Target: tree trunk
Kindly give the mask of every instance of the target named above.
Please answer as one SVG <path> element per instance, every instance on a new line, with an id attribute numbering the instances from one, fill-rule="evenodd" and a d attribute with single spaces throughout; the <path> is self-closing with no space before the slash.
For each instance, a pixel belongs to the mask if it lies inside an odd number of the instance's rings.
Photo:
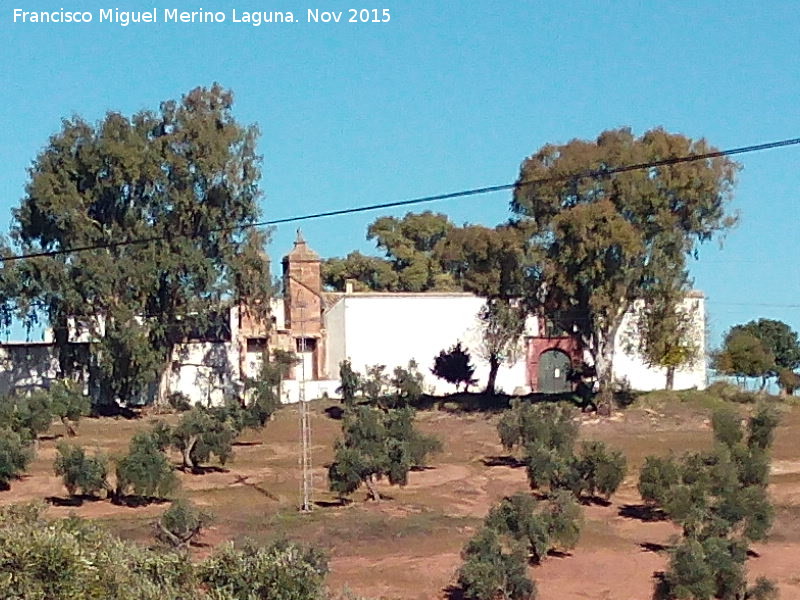
<path id="1" fill-rule="evenodd" d="M 487 394 L 493 396 L 495 395 L 496 380 L 500 364 L 500 361 L 497 355 L 491 355 L 489 359 L 490 367 L 489 375 L 485 392 Z"/>
<path id="2" fill-rule="evenodd" d="M 599 333 L 596 338 L 598 341 L 595 359 L 595 366 L 599 388 L 598 405 L 598 414 L 609 416 L 613 410 L 613 366 L 614 344 L 615 333 L 607 335 L 608 339 L 604 339 L 603 333 Z"/>
<path id="3" fill-rule="evenodd" d="M 197 442 L 197 436 L 190 436 L 188 441 L 182 451 L 183 460 L 183 464 L 184 470 L 195 470 L 195 465 L 191 457 L 191 453 Z"/>
<path id="4" fill-rule="evenodd" d="M 668 366 L 666 373 L 666 389 L 670 391 L 674 389 L 674 382 L 675 370 L 676 370 L 674 366 Z"/>
<path id="5" fill-rule="evenodd" d="M 173 363 L 172 358 L 173 350 L 171 346 L 167 352 L 167 358 L 165 366 L 160 376 L 155 405 L 158 407 L 165 407 L 168 403 L 168 397 L 171 391 L 170 389 L 171 379 L 173 372 Z"/>
<path id="6" fill-rule="evenodd" d="M 68 437 L 75 437 L 77 434 L 76 428 L 67 417 L 61 417 L 61 421 L 65 427 Z"/>
<path id="7" fill-rule="evenodd" d="M 369 493 L 371 499 L 377 502 L 381 500 L 381 497 L 379 492 L 375 486 L 373 475 L 369 475 L 364 481 Z"/>

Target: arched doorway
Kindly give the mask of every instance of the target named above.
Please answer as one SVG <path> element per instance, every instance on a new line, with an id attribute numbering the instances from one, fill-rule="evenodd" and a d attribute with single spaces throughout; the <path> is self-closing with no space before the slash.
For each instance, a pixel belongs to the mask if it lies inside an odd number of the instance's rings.
<path id="1" fill-rule="evenodd" d="M 538 392 L 543 393 L 552 394 L 568 392 L 571 391 L 571 385 L 567 378 L 568 372 L 571 366 L 570 356 L 561 350 L 552 349 L 544 352 L 540 355 L 538 370 Z"/>

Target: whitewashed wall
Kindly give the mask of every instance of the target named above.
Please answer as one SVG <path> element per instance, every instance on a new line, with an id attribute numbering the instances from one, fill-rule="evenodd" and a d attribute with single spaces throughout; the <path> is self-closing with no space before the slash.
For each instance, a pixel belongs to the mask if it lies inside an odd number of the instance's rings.
<path id="1" fill-rule="evenodd" d="M 481 325 L 477 316 L 484 301 L 481 297 L 460 293 L 354 293 L 342 296 L 326 313 L 326 327 L 328 331 L 327 367 L 332 375 L 338 374 L 338 364 L 345 358 L 351 359 L 354 369 L 364 372 L 368 365 L 385 364 L 389 373 L 396 366 L 406 366 L 410 358 L 417 362 L 428 392 L 438 394 L 451 393 L 455 388 L 431 374 L 434 356 L 459 341 L 471 352 L 479 387 L 484 386 L 488 378 L 489 364 L 480 355 Z M 648 367 L 639 355 L 628 351 L 625 336 L 636 335 L 634 312 L 626 316 L 617 338 L 614 374 L 617 379 L 627 381 L 633 389 L 642 390 L 663 389 L 666 378 L 666 369 Z M 675 389 L 706 388 L 705 358 L 705 307 L 702 295 L 693 293 L 685 302 L 694 317 L 694 335 L 701 354 L 694 363 L 675 372 Z M 523 340 L 517 362 L 511 366 L 502 366 L 498 374 L 497 388 L 509 393 L 525 393 L 529 391 Z M 538 336 L 537 319 L 530 318 L 526 324 L 525 337 Z"/>
<path id="2" fill-rule="evenodd" d="M 55 354 L 53 345 L 48 343 L 14 343 L 0 345 L 0 396 L 4 396 L 14 391 L 20 391 L 48 386 L 58 375 L 58 361 Z"/>
<path id="3" fill-rule="evenodd" d="M 627 380 L 632 389 L 645 391 L 665 388 L 667 373 L 665 368 L 649 367 L 637 351 L 629 351 L 632 345 L 635 349 L 638 332 L 636 325 L 636 315 L 642 304 L 637 302 L 632 311 L 626 315 L 615 339 L 614 377 L 619 380 Z M 707 385 L 706 362 L 705 364 L 706 346 L 705 299 L 700 292 L 691 292 L 683 303 L 683 308 L 692 318 L 691 328 L 695 343 L 699 351 L 694 361 L 677 370 L 674 375 L 674 389 L 678 390 L 695 388 L 704 390 Z"/>
<path id="4" fill-rule="evenodd" d="M 241 393 L 241 381 L 238 363 L 238 347 L 232 342 L 210 343 L 198 343 L 184 344 L 175 349 L 173 356 L 174 362 L 180 366 L 173 371 L 170 387 L 171 392 L 180 392 L 187 396 L 192 404 L 199 402 L 205 405 L 218 405 L 223 403 L 225 398 Z"/>
<path id="5" fill-rule="evenodd" d="M 330 374 L 338 374 L 339 362 L 345 358 L 350 358 L 354 369 L 364 372 L 367 366 L 383 364 L 389 373 L 397 366 L 405 367 L 410 359 L 416 360 L 427 392 L 441 394 L 454 392 L 453 386 L 436 377 L 430 372 L 436 355 L 459 341 L 470 351 L 479 385 L 485 385 L 489 370 L 488 362 L 482 359 L 479 352 L 481 326 L 477 315 L 485 300 L 471 294 L 457 293 L 354 293 L 343 296 L 328 311 L 326 321 L 328 340 L 327 366 Z M 507 392 L 527 392 L 526 381 L 525 352 L 522 343 L 517 361 L 512 367 L 502 366 L 498 372 L 497 387 Z"/>

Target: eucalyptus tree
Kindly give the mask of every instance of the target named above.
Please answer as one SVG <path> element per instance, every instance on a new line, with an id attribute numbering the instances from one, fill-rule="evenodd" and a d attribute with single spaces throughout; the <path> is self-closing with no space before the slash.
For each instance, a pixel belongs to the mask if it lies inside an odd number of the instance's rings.
<path id="1" fill-rule="evenodd" d="M 735 224 L 726 207 L 732 196 L 738 165 L 724 156 L 610 173 L 617 167 L 651 163 L 692 155 L 703 155 L 716 150 L 703 139 L 696 140 L 658 128 L 636 137 L 628 128 L 602 132 L 595 141 L 574 140 L 562 145 L 547 144 L 523 161 L 511 208 L 528 229 L 532 261 L 525 273 L 530 287 L 527 297 L 532 309 L 555 317 L 563 330 L 576 332 L 592 355 L 600 383 L 603 405 L 608 407 L 616 338 L 624 316 L 636 301 L 678 272 L 686 272 L 686 261 L 699 245 Z"/>
<path id="2" fill-rule="evenodd" d="M 257 127 L 240 125 L 232 116 L 233 94 L 216 84 L 209 88 L 196 88 L 177 101 L 164 101 L 156 111 L 144 110 L 130 116 L 111 111 L 95 125 L 77 116 L 65 120 L 32 164 L 25 195 L 13 213 L 11 244 L 3 252 L 42 253 L 38 257 L 6 263 L 2 275 L 3 319 L 12 313 L 29 325 L 47 324 L 53 329 L 62 371 L 70 370 L 67 347 L 73 330 L 82 330 L 93 342 L 91 377 L 96 394 L 105 402 L 133 399 L 157 381 L 160 399 L 166 399 L 175 346 L 197 331 L 206 333 L 219 323 L 220 306 L 243 298 L 264 299 L 270 287 L 263 234 L 248 226 L 257 222 L 261 158 L 256 154 Z M 251 303 L 266 308 L 266 301 Z"/>

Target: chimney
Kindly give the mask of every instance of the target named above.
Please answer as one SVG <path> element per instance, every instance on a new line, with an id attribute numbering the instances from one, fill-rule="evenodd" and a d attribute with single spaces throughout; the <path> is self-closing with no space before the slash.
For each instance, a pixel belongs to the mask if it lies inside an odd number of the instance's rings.
<path id="1" fill-rule="evenodd" d="M 345 294 L 352 294 L 354 291 L 354 280 L 352 279 L 347 279 L 345 282 Z"/>

